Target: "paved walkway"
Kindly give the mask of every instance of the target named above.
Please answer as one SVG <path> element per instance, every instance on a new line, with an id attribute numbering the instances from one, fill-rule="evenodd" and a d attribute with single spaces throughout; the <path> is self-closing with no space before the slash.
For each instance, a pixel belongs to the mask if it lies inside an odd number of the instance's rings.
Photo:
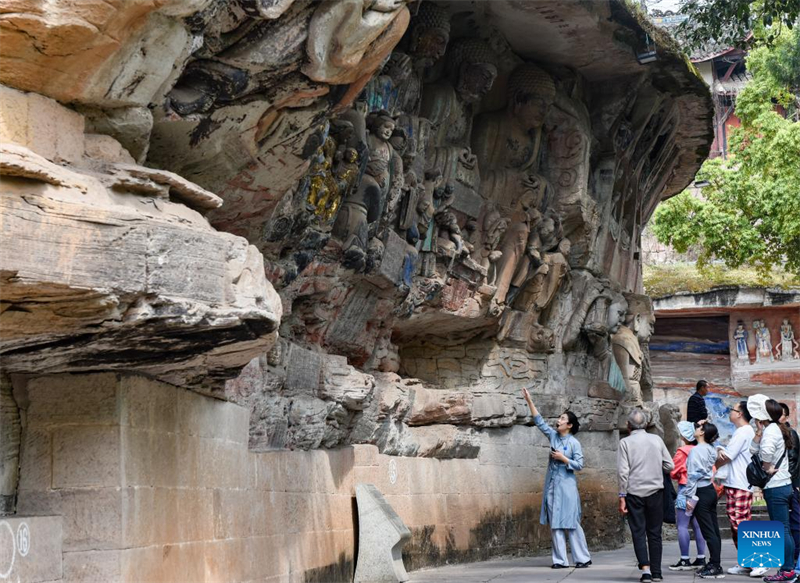
<path id="1" fill-rule="evenodd" d="M 410 581 L 417 583 L 440 583 L 447 582 L 470 583 L 481 583 L 578 582 L 591 583 L 614 582 L 619 583 L 639 581 L 640 572 L 637 567 L 632 547 L 627 547 L 619 550 L 593 553 L 592 559 L 593 565 L 586 569 L 550 570 L 551 561 L 549 556 L 490 561 L 422 570 L 410 573 Z M 678 542 L 667 542 L 664 550 L 663 573 L 665 582 L 685 583 L 702 580 L 692 571 L 673 572 L 668 570 L 668 565 L 676 562 L 679 557 Z M 722 563 L 725 570 L 735 564 L 736 550 L 729 538 L 723 541 Z M 761 579 L 727 575 L 725 579 L 732 582 L 760 581 Z"/>

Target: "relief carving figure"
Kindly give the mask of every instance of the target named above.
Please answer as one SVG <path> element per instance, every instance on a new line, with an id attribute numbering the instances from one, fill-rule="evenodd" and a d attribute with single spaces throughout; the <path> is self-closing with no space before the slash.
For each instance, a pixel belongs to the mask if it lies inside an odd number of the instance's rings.
<path id="1" fill-rule="evenodd" d="M 419 232 L 417 228 L 417 204 L 423 189 L 414 168 L 417 151 L 417 141 L 413 138 L 409 138 L 401 156 L 404 172 L 403 186 L 398 211 L 397 228 L 401 235 L 406 236 L 412 229 L 415 233 L 414 238 L 419 240 Z"/>
<path id="2" fill-rule="evenodd" d="M 516 67 L 509 78 L 508 87 L 508 104 L 505 110 L 480 115 L 476 120 L 475 130 L 472 136 L 472 148 L 479 160 L 481 168 L 498 170 L 506 168 L 521 170 L 536 168 L 542 137 L 542 127 L 549 109 L 555 98 L 555 85 L 549 74 L 533 64 L 526 63 Z"/>
<path id="3" fill-rule="evenodd" d="M 345 254 L 344 260 L 347 265 L 357 269 L 362 268 L 366 257 L 368 237 L 368 225 L 379 219 L 389 190 L 391 178 L 391 165 L 396 155 L 389 142 L 395 127 L 394 120 L 383 112 L 368 115 L 369 133 L 368 138 L 369 156 L 364 175 L 358 185 L 345 199 L 333 225 L 332 235 L 342 241 Z"/>
<path id="4" fill-rule="evenodd" d="M 417 214 L 417 228 L 419 235 L 421 250 L 430 252 L 432 250 L 430 242 L 428 238 L 428 232 L 433 229 L 433 219 L 436 210 L 434 204 L 434 192 L 440 187 L 444 179 L 441 172 L 438 168 L 434 168 L 426 170 L 421 192 L 416 206 Z M 424 243 L 428 241 L 427 247 Z"/>
<path id="5" fill-rule="evenodd" d="M 385 210 L 383 213 L 383 219 L 382 223 L 387 226 L 395 223 L 396 217 L 397 207 L 405 190 L 405 164 L 403 160 L 403 156 L 408 146 L 409 139 L 406 130 L 403 128 L 396 127 L 393 132 L 389 142 L 393 150 L 393 159 L 391 167 L 391 183 Z"/>
<path id="6" fill-rule="evenodd" d="M 745 361 L 749 361 L 749 354 L 747 344 L 748 333 L 744 327 L 744 323 L 740 320 L 738 323 L 733 335 L 737 351 L 737 356 L 739 360 Z"/>
<path id="7" fill-rule="evenodd" d="M 410 23 L 405 50 L 410 59 L 410 73 L 398 84 L 396 73 L 392 72 L 392 60 L 394 60 L 394 53 L 384 69 L 393 79 L 391 94 L 386 105 L 376 105 L 397 114 L 402 113 L 415 117 L 419 112 L 424 72 L 445 55 L 450 36 L 450 24 L 448 11 L 433 2 L 422 2 L 418 7 Z M 379 92 L 385 100 L 387 93 Z"/>
<path id="8" fill-rule="evenodd" d="M 753 323 L 756 342 L 756 363 L 760 363 L 764 361 L 774 362 L 773 352 L 770 332 L 763 320 L 755 320 Z"/>
<path id="9" fill-rule="evenodd" d="M 583 330 L 587 335 L 593 348 L 593 355 L 602 364 L 601 378 L 606 378 L 609 385 L 621 392 L 626 392 L 626 385 L 621 371 L 614 357 L 612 343 L 613 336 L 619 332 L 624 322 L 625 316 L 628 310 L 628 302 L 622 294 L 606 288 L 592 305 L 587 315 Z"/>
<path id="10" fill-rule="evenodd" d="M 377 110 L 385 110 L 394 116 L 406 111 L 406 103 L 409 99 L 407 94 L 409 86 L 408 82 L 412 74 L 412 60 L 407 54 L 395 51 L 391 54 L 380 75 L 373 78 L 366 86 L 363 93 L 363 98 L 367 103 L 370 111 Z"/>
<path id="11" fill-rule="evenodd" d="M 483 218 L 481 230 L 474 224 L 475 235 L 472 241 L 473 247 L 472 259 L 487 270 L 486 284 L 495 285 L 497 277 L 497 264 L 502 255 L 502 251 L 498 248 L 509 225 L 509 220 L 501 215 L 494 205 L 488 209 Z"/>
<path id="12" fill-rule="evenodd" d="M 510 228 L 506 231 L 501 249 L 502 254 L 497 265 L 497 289 L 490 303 L 490 314 L 497 316 L 503 311 L 511 286 L 518 287 L 523 284 L 528 273 L 529 262 L 526 255 L 539 260 L 539 250 L 535 247 L 536 233 L 535 229 L 542 217 L 541 213 L 533 207 L 533 201 L 529 199 L 521 202 L 523 213 L 521 220 L 513 222 Z"/>
<path id="13" fill-rule="evenodd" d="M 309 24 L 308 39 L 306 50 L 309 61 L 302 69 L 303 73 L 315 81 L 340 85 L 352 83 L 374 71 L 388 54 L 407 28 L 410 16 L 404 0 L 326 0 L 318 6 Z"/>
<path id="14" fill-rule="evenodd" d="M 779 359 L 783 361 L 795 360 L 800 359 L 800 354 L 798 351 L 798 342 L 796 341 L 792 326 L 788 320 L 789 319 L 784 318 L 780 330 L 780 345 L 776 349 L 776 354 Z"/>
<path id="15" fill-rule="evenodd" d="M 636 306 L 634 302 L 629 302 L 630 309 L 627 314 L 625 322 L 612 337 L 612 347 L 615 360 L 623 379 L 626 392 L 626 399 L 639 405 L 643 404 L 642 384 L 645 365 L 645 354 L 642 347 L 647 344 L 652 335 L 655 318 L 651 310 L 642 310 L 642 306 Z"/>
<path id="16" fill-rule="evenodd" d="M 308 190 L 307 201 L 316 216 L 323 221 L 329 221 L 336 215 L 342 199 L 354 184 L 359 174 L 358 154 L 355 149 L 346 145 L 352 140 L 354 129 L 350 122 L 342 120 L 333 120 L 330 127 L 330 135 L 327 127 L 316 138 L 325 140 L 313 156 L 308 175 Z"/>
<path id="17" fill-rule="evenodd" d="M 353 578 L 351 483 L 370 480 L 395 491 L 414 480 L 413 542 L 403 554 L 415 568 L 453 557 L 484 558 L 530 543 L 539 552 L 546 542 L 526 528 L 505 528 L 543 488 L 521 483 L 551 452 L 536 445 L 518 390 L 531 389 L 548 423 L 567 410 L 579 417 L 590 475 L 581 484 L 581 496 L 595 503 L 584 523 L 589 541 L 620 542 L 625 522 L 611 518 L 614 475 L 608 466 L 620 444 L 618 422 L 632 405 L 645 406 L 649 427 L 674 437 L 674 409 L 654 403 L 649 341 L 655 319 L 642 289 L 642 229 L 660 204 L 691 184 L 713 142 L 714 97 L 674 43 L 659 41 L 658 59 L 642 68 L 629 46 L 645 34 L 631 2 L 387 0 L 22 0 L 0 3 L 0 179 L 3 183 L 0 237 L 0 327 L 0 518 L 5 513 L 58 499 L 55 518 L 57 544 L 70 551 L 69 527 L 108 551 L 132 545 L 104 527 L 126 501 L 116 459 L 100 459 L 103 483 L 119 494 L 104 516 L 86 515 L 84 496 L 70 496 L 56 470 L 85 453 L 82 425 L 62 432 L 64 395 L 79 415 L 113 401 L 160 433 L 185 432 L 189 448 L 210 446 L 230 476 L 195 471 L 193 459 L 177 459 L 174 478 L 194 472 L 192 483 L 224 507 L 277 517 L 301 550 L 273 566 L 270 552 L 247 557 L 247 572 L 271 572 L 280 580 Z M 759 292 L 719 290 L 705 296 L 745 321 L 719 327 L 737 347 L 731 384 L 780 383 L 800 370 L 799 321 L 785 293 L 767 294 L 776 317 L 749 304 Z M 219 549 L 209 543 L 147 566 L 155 578 L 168 579 L 175 561 L 214 566 Z M 321 496 L 271 491 L 277 462 L 292 476 L 316 476 Z M 231 550 L 267 547 L 236 515 L 222 524 Z M 443 497 L 460 478 L 459 492 L 480 495 L 480 511 L 455 518 Z M 159 467 L 125 440 L 114 444 L 151 484 Z M 164 519 L 174 523 L 198 499 L 195 490 L 170 492 Z M 325 538 L 338 527 L 350 529 L 332 543 L 305 553 L 306 532 Z M 155 398 L 180 402 L 180 418 L 149 415 Z M 101 572 L 108 553 L 84 553 L 87 569 Z M 172 531 L 145 543 L 168 547 L 184 539 Z M 235 570 L 219 577 L 233 583 L 257 578 Z M 745 329 L 760 312 L 777 328 L 774 343 L 762 319 Z M 330 520 L 316 520 L 315 502 L 326 503 Z M 754 335 L 759 365 L 746 359 Z M 56 548 L 59 569 L 71 559 Z M 41 482 L 42 455 L 51 479 Z"/>
<path id="18" fill-rule="evenodd" d="M 448 52 L 448 69 L 451 73 L 450 78 L 433 84 L 426 84 L 424 88 L 420 114 L 432 122 L 434 130 L 433 142 L 439 146 L 468 146 L 472 122 L 472 106 L 489 92 L 497 75 L 496 57 L 487 43 L 477 38 L 466 38 L 455 41 Z"/>
<path id="19" fill-rule="evenodd" d="M 434 216 L 434 220 L 436 225 L 436 250 L 445 252 L 453 257 L 460 256 L 464 251 L 469 252 L 471 248 L 470 244 L 464 242 L 460 228 L 458 225 L 456 217 L 450 209 L 455 199 L 455 190 L 452 183 L 447 183 L 441 192 L 436 203 L 436 212 Z"/>
<path id="20" fill-rule="evenodd" d="M 537 227 L 536 239 L 533 244 L 540 251 L 535 255 L 531 254 L 531 263 L 527 276 L 514 300 L 514 307 L 522 311 L 533 313 L 538 316 L 551 302 L 569 270 L 570 240 L 562 237 L 557 217 L 548 212 Z"/>
<path id="21" fill-rule="evenodd" d="M 409 53 L 420 67 L 429 67 L 445 55 L 450 36 L 450 24 L 448 12 L 439 5 L 427 1 L 421 3 L 410 24 L 410 38 Z"/>

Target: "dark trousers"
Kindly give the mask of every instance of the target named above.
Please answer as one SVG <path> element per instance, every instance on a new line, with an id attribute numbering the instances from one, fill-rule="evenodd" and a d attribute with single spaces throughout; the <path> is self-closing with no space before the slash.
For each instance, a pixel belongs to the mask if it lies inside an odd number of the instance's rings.
<path id="1" fill-rule="evenodd" d="M 790 510 L 794 493 L 793 488 L 789 485 L 779 487 L 764 489 L 764 498 L 767 504 L 770 520 L 781 522 L 784 526 L 785 533 L 784 538 L 784 564 L 781 568 L 782 571 L 792 571 L 794 568 L 794 540 L 791 532 L 790 519 Z"/>
<path id="2" fill-rule="evenodd" d="M 645 565 L 649 565 L 653 575 L 661 575 L 662 547 L 663 499 L 663 490 L 659 490 L 655 494 L 645 497 L 641 497 L 630 494 L 625 498 L 628 511 L 628 521 L 632 536 L 635 554 L 640 568 Z"/>
<path id="3" fill-rule="evenodd" d="M 790 525 L 795 547 L 794 559 L 796 564 L 800 553 L 800 493 L 797 489 L 793 489 L 793 495 L 790 512 Z"/>
<path id="4" fill-rule="evenodd" d="M 702 533 L 707 543 L 710 555 L 709 560 L 710 565 L 721 566 L 721 536 L 719 528 L 717 513 L 717 493 L 713 486 L 710 485 L 697 489 L 696 494 L 699 500 L 694 511 L 694 515 L 697 519 Z"/>

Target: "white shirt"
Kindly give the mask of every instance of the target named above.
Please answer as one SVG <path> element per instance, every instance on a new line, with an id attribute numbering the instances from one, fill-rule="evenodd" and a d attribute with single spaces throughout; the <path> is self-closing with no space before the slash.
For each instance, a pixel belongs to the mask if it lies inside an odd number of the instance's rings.
<path id="1" fill-rule="evenodd" d="M 723 450 L 725 454 L 731 461 L 727 465 L 729 468 L 727 477 L 723 482 L 724 486 L 727 487 L 747 491 L 751 491 L 751 487 L 747 480 L 746 469 L 751 460 L 750 449 L 750 445 L 755 435 L 754 429 L 749 424 L 744 426 L 737 428 L 728 444 Z"/>
<path id="2" fill-rule="evenodd" d="M 782 433 L 778 424 L 773 422 L 764 429 L 760 445 L 753 442 L 751 446 L 751 453 L 760 453 L 762 461 L 775 465 L 785 451 L 785 446 Z M 789 458 L 788 454 L 784 456 L 778 471 L 769 481 L 764 489 L 768 489 L 775 488 L 791 484 L 791 477 L 789 471 Z"/>

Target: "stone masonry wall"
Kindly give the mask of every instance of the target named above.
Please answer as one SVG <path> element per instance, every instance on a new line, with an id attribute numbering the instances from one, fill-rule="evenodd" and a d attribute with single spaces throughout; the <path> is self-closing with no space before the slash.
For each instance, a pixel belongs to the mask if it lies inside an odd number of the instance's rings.
<path id="1" fill-rule="evenodd" d="M 406 566 L 411 569 L 447 561 L 485 558 L 494 554 L 528 553 L 549 538 L 548 528 L 537 525 L 547 445 L 537 429 L 521 426 L 488 432 L 479 459 L 441 460 L 381 455 L 373 445 L 358 445 L 333 450 L 248 452 L 248 410 L 142 377 L 107 374 L 41 377 L 27 385 L 18 513 L 22 516 L 61 516 L 63 521 L 63 581 L 146 581 L 232 582 L 350 581 L 356 554 L 355 483 L 375 483 L 414 534 L 405 551 Z M 604 521 L 602 508 L 613 504 L 614 494 L 604 487 L 613 477 L 613 466 L 616 432 L 594 432 L 582 437 L 588 469 L 581 474 L 580 487 L 584 502 L 584 525 L 592 549 L 604 548 L 620 535 L 622 523 Z"/>

